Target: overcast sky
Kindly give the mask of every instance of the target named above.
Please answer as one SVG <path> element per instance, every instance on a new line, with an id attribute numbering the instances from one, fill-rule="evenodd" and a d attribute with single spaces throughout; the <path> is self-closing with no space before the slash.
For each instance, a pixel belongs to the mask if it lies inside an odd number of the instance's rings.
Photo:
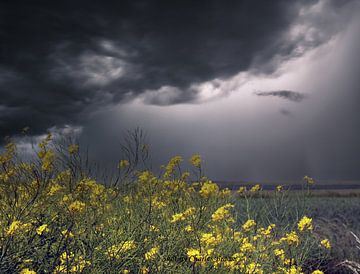
<path id="1" fill-rule="evenodd" d="M 204 157 L 207 176 L 220 180 L 296 180 L 308 175 L 321 179 L 341 180 L 360 179 L 360 0 L 188 1 L 19 1 L 0 1 L 0 136 L 15 136 L 27 125 L 34 137 L 41 136 L 50 130 L 76 129 L 82 142 L 89 145 L 104 162 L 112 162 L 119 158 L 119 150 L 115 148 L 124 131 L 140 126 L 148 133 L 154 165 L 162 164 L 175 155 L 189 156 L 197 152 Z"/>

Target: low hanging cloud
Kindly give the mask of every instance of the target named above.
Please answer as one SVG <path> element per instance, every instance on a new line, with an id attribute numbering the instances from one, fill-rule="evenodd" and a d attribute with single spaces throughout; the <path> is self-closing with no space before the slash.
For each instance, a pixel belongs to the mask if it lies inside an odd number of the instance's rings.
<path id="1" fill-rule="evenodd" d="M 294 102 L 299 102 L 303 101 L 306 97 L 305 95 L 299 92 L 292 91 L 288 90 L 279 90 L 277 91 L 262 91 L 254 92 L 254 93 L 256 96 L 277 97 L 288 100 Z"/>
<path id="2" fill-rule="evenodd" d="M 163 105 L 198 102 L 202 93 L 195 87 L 216 79 L 226 79 L 242 72 L 272 74 L 282 61 L 299 56 L 307 51 L 324 43 L 339 31 L 355 0 L 342 1 L 326 0 L 278 0 L 269 2 L 264 0 L 222 1 L 205 2 L 201 1 L 90 1 L 45 1 L 25 4 L 19 0 L 0 2 L 0 65 L 0 121 L 0 136 L 16 134 L 25 126 L 30 126 L 33 134 L 42 134 L 47 128 L 69 124 L 81 124 L 93 113 L 101 109 L 139 97 L 146 97 L 145 103 Z M 221 97 L 221 90 L 212 88 L 216 93 L 216 97 Z"/>

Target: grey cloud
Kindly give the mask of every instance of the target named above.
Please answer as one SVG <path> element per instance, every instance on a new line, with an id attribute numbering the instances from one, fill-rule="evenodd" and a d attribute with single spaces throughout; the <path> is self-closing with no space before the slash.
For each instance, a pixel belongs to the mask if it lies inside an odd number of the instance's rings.
<path id="1" fill-rule="evenodd" d="M 273 61 L 298 55 L 299 44 L 303 50 L 319 45 L 331 37 L 333 29 L 329 28 L 327 34 L 320 39 L 311 39 L 311 43 L 303 43 L 308 39 L 301 33 L 294 38 L 285 35 L 299 18 L 309 25 L 313 22 L 315 30 L 319 23 L 314 21 L 317 17 L 305 19 L 301 11 L 316 4 L 317 0 L 278 1 L 180 1 L 90 1 L 38 1 L 33 3 L 13 0 L 0 2 L 0 62 L 2 66 L 0 73 L 0 104 L 9 109 L 16 108 L 16 112 L 1 112 L 0 133 L 4 135 L 17 133 L 23 126 L 30 126 L 33 134 L 39 134 L 49 127 L 67 124 L 80 124 L 92 113 L 102 108 L 143 95 L 146 103 L 164 105 L 196 101 L 197 93 L 190 85 L 218 78 L 223 79 L 248 70 L 270 73 L 277 69 Z M 334 10 L 342 10 L 345 6 L 335 6 L 329 2 L 323 15 Z M 172 92 L 164 92 L 164 87 L 172 87 Z"/>
<path id="2" fill-rule="evenodd" d="M 299 102 L 303 101 L 306 97 L 305 95 L 299 92 L 292 91 L 286 90 L 281 90 L 277 91 L 262 91 L 254 92 L 255 95 L 260 96 L 269 96 L 278 97 L 291 101 L 295 102 Z"/>

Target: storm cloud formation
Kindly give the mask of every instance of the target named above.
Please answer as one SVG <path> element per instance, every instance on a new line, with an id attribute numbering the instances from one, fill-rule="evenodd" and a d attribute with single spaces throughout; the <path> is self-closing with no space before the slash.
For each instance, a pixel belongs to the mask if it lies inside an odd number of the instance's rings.
<path id="1" fill-rule="evenodd" d="M 68 124 L 80 124 L 94 112 L 120 102 L 125 102 L 144 94 L 144 103 L 162 105 L 195 102 L 200 93 L 193 85 L 214 79 L 225 79 L 245 70 L 254 74 L 275 72 L 278 62 L 297 56 L 329 40 L 341 27 L 341 23 L 332 20 L 350 1 L 328 1 L 322 7 L 326 12 L 306 12 L 319 3 L 315 0 L 237 1 L 48 1 L 12 1 L 0 2 L 0 131 L 2 136 L 18 133 L 23 126 L 30 126 L 32 134 L 40 134 L 50 127 Z"/>

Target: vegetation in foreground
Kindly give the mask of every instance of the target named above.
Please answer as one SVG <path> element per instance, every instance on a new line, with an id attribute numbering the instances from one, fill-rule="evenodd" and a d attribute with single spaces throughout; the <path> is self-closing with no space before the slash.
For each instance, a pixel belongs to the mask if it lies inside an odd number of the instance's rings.
<path id="1" fill-rule="evenodd" d="M 118 178 L 109 184 L 96 182 L 83 167 L 78 144 L 70 144 L 65 152 L 54 147 L 50 135 L 38 145 L 36 158 L 31 161 L 24 161 L 17 157 L 15 144 L 9 141 L 0 157 L 0 273 L 199 273 L 307 273 L 320 274 L 326 269 L 332 244 L 328 239 L 313 232 L 318 229 L 306 210 L 307 199 L 311 193 L 309 188 L 295 196 L 288 193 L 279 186 L 274 196 L 267 198 L 266 203 L 261 202 L 261 186 L 257 185 L 248 190 L 242 187 L 235 193 L 227 189 L 222 189 L 202 175 L 202 158 L 196 154 L 189 160 L 193 168 L 191 172 L 181 171 L 182 158 L 178 156 L 171 159 L 158 177 L 148 170 L 136 169 L 134 159 L 130 157 L 119 162 Z M 314 181 L 306 176 L 306 184 L 311 185 Z"/>

